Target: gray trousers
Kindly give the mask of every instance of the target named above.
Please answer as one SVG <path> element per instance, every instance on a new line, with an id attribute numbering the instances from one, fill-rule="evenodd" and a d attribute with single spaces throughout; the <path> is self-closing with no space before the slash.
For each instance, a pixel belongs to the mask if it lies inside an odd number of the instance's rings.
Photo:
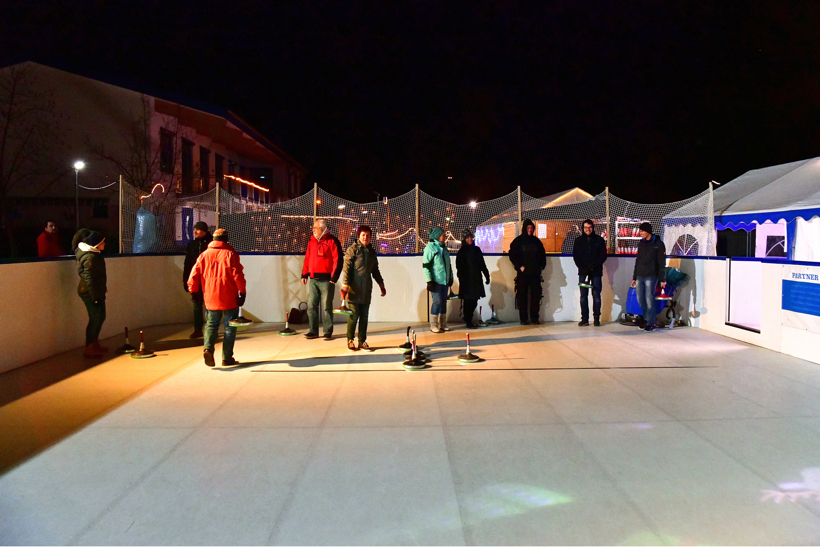
<path id="1" fill-rule="evenodd" d="M 333 333 L 333 303 L 335 291 L 335 284 L 331 284 L 330 281 L 315 280 L 311 278 L 308 283 L 309 290 L 307 315 L 308 313 L 309 332 L 315 334 L 319 334 L 318 329 L 319 315 L 323 309 L 324 313 L 322 318 L 323 324 L 323 335 L 329 335 Z"/>

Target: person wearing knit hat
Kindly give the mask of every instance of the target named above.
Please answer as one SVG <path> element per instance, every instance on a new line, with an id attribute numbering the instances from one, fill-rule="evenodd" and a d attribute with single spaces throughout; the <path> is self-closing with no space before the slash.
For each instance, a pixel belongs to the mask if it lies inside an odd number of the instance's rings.
<path id="1" fill-rule="evenodd" d="M 474 313 L 479 299 L 486 295 L 482 283 L 482 273 L 484 278 L 484 284 L 489 284 L 490 276 L 481 249 L 474 244 L 475 237 L 471 229 L 462 230 L 461 245 L 456 257 L 456 269 L 459 282 L 459 295 L 464 304 L 463 315 L 467 329 L 477 328 L 473 321 Z"/>
<path id="2" fill-rule="evenodd" d="M 105 303 L 107 288 L 107 277 L 104 257 L 100 253 L 105 249 L 105 238 L 98 232 L 88 230 L 78 234 L 74 237 L 82 236 L 82 241 L 78 241 L 75 253 L 80 280 L 78 287 L 78 293 L 86 308 L 88 315 L 88 323 L 86 329 L 84 358 L 100 358 L 108 349 L 101 346 L 98 339 L 101 329 L 106 317 L 106 308 Z"/>
<path id="3" fill-rule="evenodd" d="M 449 252 L 445 244 L 445 233 L 443 229 L 437 226 L 428 230 L 429 241 L 424 250 L 422 260 L 422 264 L 428 290 L 431 294 L 432 303 L 430 312 L 431 320 L 431 332 L 440 333 L 451 330 L 447 327 L 447 309 L 448 289 L 453 283 L 453 276 Z"/>
<path id="4" fill-rule="evenodd" d="M 631 287 L 636 288 L 636 295 L 643 313 L 644 330 L 648 332 L 654 330 L 656 317 L 655 296 L 655 289 L 659 283 L 663 289 L 666 285 L 666 251 L 665 246 L 661 238 L 653 234 L 652 225 L 645 221 L 639 228 L 640 240 L 638 245 Z"/>
<path id="5" fill-rule="evenodd" d="M 542 280 L 541 273 L 546 266 L 546 254 L 543 244 L 539 238 L 535 236 L 535 224 L 529 219 L 525 219 L 522 224 L 522 233 L 511 242 L 509 250 L 509 258 L 516 271 L 515 285 L 516 299 L 521 325 L 540 324 L 539 318 L 542 294 Z"/>
<path id="6" fill-rule="evenodd" d="M 213 239 L 212 235 L 210 234 L 208 225 L 204 221 L 199 221 L 194 224 L 192 233 L 193 239 L 186 245 L 185 260 L 183 270 L 183 285 L 186 292 L 188 291 L 188 281 L 192 270 L 198 258 L 207 248 Z M 202 291 L 192 295 L 194 325 L 194 329 L 189 338 L 194 339 L 203 337 L 204 315 L 204 299 Z"/>
<path id="7" fill-rule="evenodd" d="M 224 322 L 224 334 L 222 348 L 222 366 L 234 366 L 238 364 L 233 355 L 237 328 L 230 325 L 230 321 L 237 318 L 246 298 L 246 283 L 239 255 L 228 242 L 228 232 L 223 229 L 216 229 L 213 235 L 213 240 L 197 260 L 188 279 L 188 290 L 193 295 L 202 291 L 206 313 L 206 323 L 204 329 L 204 349 L 203 356 L 205 364 L 210 367 L 215 366 L 214 354 L 220 322 Z"/>

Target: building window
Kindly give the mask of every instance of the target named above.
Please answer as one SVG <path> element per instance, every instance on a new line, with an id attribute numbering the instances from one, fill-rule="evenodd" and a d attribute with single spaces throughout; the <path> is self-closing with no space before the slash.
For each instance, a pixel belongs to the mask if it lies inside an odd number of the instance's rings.
<path id="1" fill-rule="evenodd" d="M 107 199 L 94 199 L 92 205 L 92 218 L 106 219 L 109 218 L 108 201 Z"/>
<path id="2" fill-rule="evenodd" d="M 174 169 L 174 134 L 166 129 L 162 128 L 160 130 L 160 170 L 164 173 L 173 173 Z"/>
<path id="3" fill-rule="evenodd" d="M 210 183 L 210 150 L 204 147 L 200 146 L 200 176 L 201 186 L 200 191 L 208 190 L 211 188 Z"/>
<path id="4" fill-rule="evenodd" d="M 193 193 L 193 142 L 189 141 L 186 139 L 182 139 L 181 158 L 182 180 L 182 192 L 189 195 Z"/>
<path id="5" fill-rule="evenodd" d="M 223 169 L 224 159 L 220 154 L 215 154 L 214 174 L 215 182 L 219 187 L 223 187 L 223 179 L 224 181 L 223 173 Z"/>

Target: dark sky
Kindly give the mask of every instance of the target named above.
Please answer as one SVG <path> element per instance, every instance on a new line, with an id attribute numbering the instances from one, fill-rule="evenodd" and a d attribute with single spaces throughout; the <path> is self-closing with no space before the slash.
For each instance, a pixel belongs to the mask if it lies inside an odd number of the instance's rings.
<path id="1" fill-rule="evenodd" d="M 213 3 L 205 1 L 73 2 L 35 2 L 29 8 L 5 1 L 0 20 L 0 65 L 29 59 L 69 70 L 132 78 L 153 86 L 230 108 L 309 168 L 308 180 L 351 200 L 372 201 L 375 191 L 397 196 L 419 183 L 426 192 L 455 202 L 489 199 L 510 192 L 519 184 L 526 193 L 540 196 L 576 186 L 595 194 L 608 185 L 611 192 L 633 201 L 654 202 L 681 199 L 705 189 L 710 179 L 725 182 L 747 170 L 820 155 L 820 2 L 499 2 L 386 1 Z"/>

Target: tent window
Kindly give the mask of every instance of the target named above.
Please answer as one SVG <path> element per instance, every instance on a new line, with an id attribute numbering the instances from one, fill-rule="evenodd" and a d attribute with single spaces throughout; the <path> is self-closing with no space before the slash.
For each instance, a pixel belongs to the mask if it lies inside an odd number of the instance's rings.
<path id="1" fill-rule="evenodd" d="M 768 235 L 766 239 L 766 257 L 786 258 L 787 257 L 785 236 L 773 235 Z"/>
<path id="2" fill-rule="evenodd" d="M 686 234 L 679 237 L 675 244 L 671 253 L 668 254 L 682 256 L 698 256 L 699 247 L 697 239 L 691 235 Z"/>

